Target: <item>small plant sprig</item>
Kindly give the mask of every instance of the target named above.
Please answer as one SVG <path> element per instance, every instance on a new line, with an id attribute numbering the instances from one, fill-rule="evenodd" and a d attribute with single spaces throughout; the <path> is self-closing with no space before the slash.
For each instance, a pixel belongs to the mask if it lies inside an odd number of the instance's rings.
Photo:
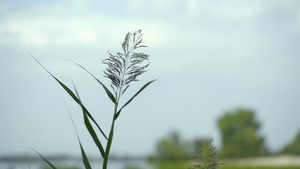
<path id="1" fill-rule="evenodd" d="M 100 127 L 89 111 L 87 109 L 82 102 L 76 88 L 74 84 L 74 89 L 75 93 L 60 81 L 49 71 L 26 49 L 29 54 L 33 57 L 35 61 L 47 71 L 74 100 L 81 107 L 84 119 L 85 125 L 100 153 L 103 159 L 103 169 L 107 169 L 108 160 L 113 138 L 115 122 L 124 108 L 141 92 L 149 85 L 156 80 L 150 81 L 143 86 L 123 105 L 119 109 L 119 102 L 121 97 L 126 91 L 132 82 L 138 81 L 137 77 L 145 72 L 147 67 L 148 67 L 149 63 L 143 64 L 143 62 L 149 60 L 149 55 L 142 53 L 138 53 L 134 52 L 137 48 L 148 47 L 143 44 L 142 35 L 142 30 L 138 30 L 132 33 L 128 32 L 122 44 L 123 53 L 119 52 L 114 55 L 109 52 L 109 58 L 103 60 L 104 65 L 105 64 L 109 66 L 104 72 L 104 76 L 111 80 L 111 86 L 113 90 L 113 93 L 99 80 L 86 69 L 82 66 L 74 62 L 77 65 L 83 69 L 93 77 L 104 89 L 107 95 L 114 105 L 114 109 L 112 122 L 108 138 L 105 133 Z M 78 137 L 78 139 L 81 151 L 83 163 L 86 169 L 91 169 L 89 161 Z M 91 123 L 91 121 L 94 123 L 99 131 L 106 140 L 106 145 L 105 149 L 99 139 L 94 128 Z M 36 151 L 36 152 L 52 169 L 56 169 L 56 167 L 44 158 L 41 154 Z"/>
<path id="2" fill-rule="evenodd" d="M 218 152 L 214 146 L 212 144 L 212 139 L 208 139 L 204 140 L 199 150 L 199 152 L 197 152 L 196 160 L 195 160 L 198 164 L 193 165 L 188 169 L 197 169 L 195 168 L 204 169 L 215 169 L 219 167 L 221 165 L 223 165 L 224 164 L 220 162 L 220 158 L 217 153 L 219 153 Z"/>

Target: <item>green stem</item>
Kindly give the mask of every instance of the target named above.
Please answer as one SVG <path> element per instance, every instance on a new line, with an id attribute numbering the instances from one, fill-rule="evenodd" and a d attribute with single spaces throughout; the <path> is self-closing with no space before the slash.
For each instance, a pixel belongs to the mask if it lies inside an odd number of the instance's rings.
<path id="1" fill-rule="evenodd" d="M 124 85 L 124 81 L 126 72 L 127 65 L 127 61 L 125 61 L 125 64 L 123 66 L 123 70 L 124 70 L 122 75 L 121 76 L 121 84 L 119 88 L 119 91 L 116 91 L 116 101 L 114 109 L 114 113 L 112 123 L 108 140 L 106 147 L 104 159 L 103 165 L 103 169 L 107 169 L 108 160 L 111 146 L 113 138 L 114 129 L 115 119 L 117 118 L 115 118 L 117 114 L 118 106 L 119 101 L 122 94 L 122 89 Z M 128 56 L 131 51 L 128 53 L 126 53 L 126 58 L 128 58 Z"/>
<path id="2" fill-rule="evenodd" d="M 103 165 L 103 169 L 107 169 L 107 167 L 109 156 L 111 146 L 113 138 L 114 131 L 115 117 L 117 112 L 118 106 L 118 104 L 120 97 L 117 96 L 117 103 L 115 103 L 114 114 L 111 127 L 109 136 L 108 141 L 106 147 L 104 159 Z"/>

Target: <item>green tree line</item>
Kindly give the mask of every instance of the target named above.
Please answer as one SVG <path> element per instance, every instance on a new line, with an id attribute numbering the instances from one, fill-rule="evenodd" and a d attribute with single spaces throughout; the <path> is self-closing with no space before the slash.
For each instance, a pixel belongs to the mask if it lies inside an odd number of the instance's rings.
<path id="1" fill-rule="evenodd" d="M 276 154 L 287 154 L 300 155 L 300 130 L 292 142 L 283 148 L 280 152 L 272 153 L 269 151 L 267 146 L 265 143 L 265 137 L 258 134 L 260 129 L 261 125 L 260 121 L 255 117 L 255 111 L 248 109 L 237 109 L 235 110 L 226 112 L 223 116 L 220 117 L 217 121 L 218 126 L 221 133 L 222 145 L 219 149 L 218 154 L 223 158 L 236 158 L 253 157 L 269 155 Z M 156 152 L 152 155 L 148 157 L 148 161 L 155 161 L 161 164 L 162 166 L 156 168 L 164 168 L 162 161 L 172 161 L 173 164 L 180 168 L 179 166 L 184 164 L 179 162 L 181 161 L 193 158 L 193 154 L 197 154 L 197 153 L 201 148 L 207 139 L 196 139 L 192 141 L 188 141 L 183 139 L 178 132 L 174 131 L 168 135 L 157 142 L 156 147 Z M 174 161 L 177 161 L 175 165 Z"/>

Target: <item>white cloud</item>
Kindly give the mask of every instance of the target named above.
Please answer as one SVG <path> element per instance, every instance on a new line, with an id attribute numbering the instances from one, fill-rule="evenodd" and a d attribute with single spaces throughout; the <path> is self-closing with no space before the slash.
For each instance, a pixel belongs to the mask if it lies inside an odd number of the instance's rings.
<path id="1" fill-rule="evenodd" d="M 219 20 L 233 20 L 250 19 L 257 16 L 261 10 L 261 2 L 259 1 L 240 1 L 236 0 L 228 1 L 201 1 L 189 0 L 191 1 L 187 1 L 187 16 L 198 17 L 203 18 L 207 18 Z"/>
<path id="2" fill-rule="evenodd" d="M 14 19 L 13 21 L 7 20 L 0 26 L 0 35 L 5 37 L 0 39 L 0 43 L 6 43 L 13 42 L 11 43 L 19 42 L 23 43 L 25 42 L 35 46 L 43 46 L 51 44 L 62 45 L 67 46 L 71 46 L 75 44 L 82 44 L 91 45 L 97 43 L 99 36 L 99 32 L 101 32 L 101 25 L 93 20 L 98 18 L 81 18 L 71 19 L 65 18 L 67 19 L 54 18 L 50 16 L 36 17 L 31 17 L 31 18 L 19 16 L 19 17 Z M 13 37 L 12 34 L 18 35 L 18 37 Z"/>
<path id="3" fill-rule="evenodd" d="M 201 1 L 195 0 L 190 0 L 186 2 L 186 13 L 187 17 L 191 17 L 194 18 L 198 16 L 199 14 L 199 2 Z"/>
<path id="4" fill-rule="evenodd" d="M 0 39 L 0 43 L 5 44 L 9 44 L 24 43 L 24 42 L 29 40 L 31 44 L 38 45 L 43 45 L 45 44 L 47 40 L 47 36 L 46 33 L 43 33 L 38 31 L 39 27 L 35 27 L 32 23 L 16 22 L 11 22 L 7 23 L 3 23 L 3 24 L 0 28 L 0 34 L 2 38 Z"/>
<path id="5" fill-rule="evenodd" d="M 153 0 L 152 2 L 152 6 L 153 10 L 159 13 L 168 13 L 175 9 L 176 7 L 180 1 L 181 0 Z"/>
<path id="6" fill-rule="evenodd" d="M 125 8 L 126 11 L 129 12 L 133 12 L 133 13 L 137 12 L 141 12 L 141 11 L 143 7 L 144 1 L 142 0 L 129 0 L 126 5 Z"/>
<path id="7" fill-rule="evenodd" d="M 216 10 L 217 12 L 218 10 L 219 14 L 226 18 L 235 19 L 233 20 L 250 19 L 256 17 L 260 12 L 262 8 L 261 3 L 262 2 L 256 1 L 244 1 L 235 0 L 231 1 L 222 1 L 225 3 L 221 3 L 217 5 Z"/>

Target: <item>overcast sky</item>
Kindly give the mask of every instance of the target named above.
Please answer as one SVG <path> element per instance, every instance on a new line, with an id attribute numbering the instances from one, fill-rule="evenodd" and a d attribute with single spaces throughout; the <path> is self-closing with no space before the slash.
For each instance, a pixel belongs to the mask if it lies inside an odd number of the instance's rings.
<path id="1" fill-rule="evenodd" d="M 0 0 L 0 93 L 0 154 L 35 154 L 27 147 L 31 147 L 44 154 L 54 153 L 81 154 L 66 106 L 70 109 L 84 147 L 88 154 L 97 154 L 97 150 L 84 126 L 80 109 L 56 82 L 26 52 L 26 48 L 46 67 L 56 76 L 71 88 L 73 80 L 83 101 L 102 127 L 108 134 L 113 111 L 113 106 L 100 85 L 85 72 L 67 60 L 72 60 L 83 65 L 109 87 L 110 81 L 103 77 L 103 70 L 107 67 L 100 62 L 108 56 L 107 52 L 115 53 L 121 51 L 121 44 L 127 32 L 142 29 L 144 34 L 144 44 L 149 46 L 141 51 L 150 55 L 151 64 L 148 68 L 148 72 L 140 76 L 140 81 L 132 85 L 123 97 L 123 102 L 148 81 L 158 79 L 134 100 L 122 113 L 115 126 L 115 135 L 112 148 L 114 154 L 144 155 L 154 151 L 156 142 L 173 130 L 179 131 L 186 140 L 207 137 L 213 137 L 215 145 L 221 146 L 221 137 L 216 122 L 225 112 L 239 108 L 247 108 L 255 111 L 257 119 L 262 123 L 260 134 L 266 138 L 266 145 L 275 152 L 293 140 L 300 128 L 300 4 L 300 0 L 275 0 L 269 1 L 253 0 L 249 1 L 229 0 L 200 1 L 194 0 L 157 0 L 153 1 L 135 0 L 123 1 L 119 0 L 101 1 L 64 1 L 52 0 L 44 1 Z"/>

